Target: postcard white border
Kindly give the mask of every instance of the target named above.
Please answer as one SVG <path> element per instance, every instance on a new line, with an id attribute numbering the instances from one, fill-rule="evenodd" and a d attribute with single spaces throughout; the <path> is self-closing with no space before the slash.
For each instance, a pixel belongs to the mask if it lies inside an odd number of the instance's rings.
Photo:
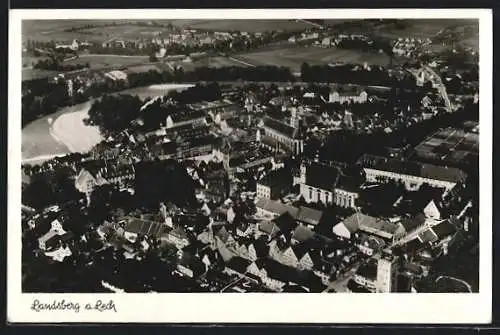
<path id="1" fill-rule="evenodd" d="M 492 293 L 492 85 L 493 36 L 491 11 L 487 9 L 289 9 L 263 10 L 259 9 L 175 10 L 152 9 L 138 10 L 44 10 L 11 10 L 9 14 L 9 107 L 8 130 L 8 225 L 7 320 L 13 323 L 55 323 L 70 322 L 117 323 L 127 322 L 170 323 L 358 323 L 421 323 L 436 324 L 459 323 L 489 323 L 491 319 Z M 21 292 L 21 227 L 20 223 L 21 187 L 21 103 L 21 20 L 26 19 L 61 19 L 87 19 L 261 19 L 320 18 L 476 18 L 480 20 L 480 194 L 480 291 L 476 294 L 290 294 L 44 294 L 26 294 Z M 119 313 L 81 312 L 35 312 L 30 309 L 33 299 L 48 301 L 62 298 L 83 304 L 96 299 L 113 299 Z"/>

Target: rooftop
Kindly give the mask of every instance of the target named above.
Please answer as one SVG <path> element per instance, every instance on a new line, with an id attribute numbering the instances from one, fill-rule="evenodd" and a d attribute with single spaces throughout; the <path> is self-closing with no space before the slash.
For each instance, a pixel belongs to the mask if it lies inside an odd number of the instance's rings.
<path id="1" fill-rule="evenodd" d="M 385 220 L 369 216 L 358 212 L 345 219 L 343 222 L 347 229 L 352 232 L 359 230 L 378 235 L 384 238 L 392 238 L 398 229 L 397 225 Z"/>
<path id="2" fill-rule="evenodd" d="M 291 184 L 292 182 L 292 175 L 289 170 L 288 170 L 284 168 L 280 169 L 271 171 L 258 181 L 258 183 L 269 187 L 272 187 L 280 185 L 287 183 Z"/>
<path id="3" fill-rule="evenodd" d="M 297 220 L 314 226 L 318 225 L 322 217 L 323 213 L 322 211 L 307 207 L 303 206 L 301 206 L 298 213 L 297 218 Z"/>
<path id="4" fill-rule="evenodd" d="M 268 117 L 267 116 L 264 120 L 264 127 L 267 128 L 271 129 L 289 138 L 295 138 L 298 136 L 299 130 L 298 128 L 295 128 L 287 124 L 272 118 Z"/>
<path id="5" fill-rule="evenodd" d="M 356 272 L 356 274 L 361 276 L 369 280 L 374 281 L 376 280 L 377 276 L 377 263 L 374 261 L 368 261 L 368 262 L 361 264 Z"/>
<path id="6" fill-rule="evenodd" d="M 259 198 L 256 203 L 256 207 L 275 214 L 277 215 L 281 215 L 285 213 L 289 213 L 292 217 L 297 217 L 297 216 L 299 209 L 295 207 L 287 205 L 284 204 L 279 201 L 272 200 L 264 198 Z"/>
<path id="7" fill-rule="evenodd" d="M 377 156 L 365 155 L 358 162 L 366 168 L 370 168 L 378 170 L 391 172 L 421 177 L 424 178 L 449 182 L 460 182 L 465 180 L 468 174 L 457 168 L 449 167 L 411 161 L 405 161 Z"/>

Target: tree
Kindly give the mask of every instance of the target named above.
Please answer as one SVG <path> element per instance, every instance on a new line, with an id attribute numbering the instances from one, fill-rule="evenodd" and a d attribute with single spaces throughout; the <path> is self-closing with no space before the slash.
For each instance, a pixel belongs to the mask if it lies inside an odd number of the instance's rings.
<path id="1" fill-rule="evenodd" d="M 155 54 L 151 54 L 149 57 L 149 61 L 152 62 L 158 62 L 158 59 Z"/>

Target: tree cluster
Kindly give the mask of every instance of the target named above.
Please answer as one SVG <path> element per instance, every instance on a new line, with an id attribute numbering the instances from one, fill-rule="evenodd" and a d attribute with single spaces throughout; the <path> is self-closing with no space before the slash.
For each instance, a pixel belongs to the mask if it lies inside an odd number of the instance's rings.
<path id="1" fill-rule="evenodd" d="M 34 64 L 33 68 L 46 70 L 66 72 L 67 71 L 74 71 L 83 69 L 88 68 L 90 68 L 90 64 L 88 62 L 83 64 L 79 63 L 75 64 L 65 64 L 55 59 L 51 58 L 51 59 L 40 60 L 36 63 Z"/>
<path id="2" fill-rule="evenodd" d="M 328 65 L 310 65 L 307 63 L 303 63 L 301 67 L 301 77 L 304 82 L 314 82 L 327 83 L 334 82 L 342 84 L 353 84 L 379 86 L 407 88 L 415 88 L 415 81 L 413 77 L 409 75 L 402 78 L 395 77 L 391 77 L 384 68 L 374 66 L 369 70 L 354 68 L 357 66 L 348 64 L 346 65 L 332 67 Z"/>
<path id="3" fill-rule="evenodd" d="M 92 125 L 98 126 L 103 134 L 111 134 L 118 133 L 129 127 L 131 122 L 137 118 L 139 110 L 142 105 L 142 100 L 136 96 L 120 94 L 116 96 L 109 95 L 105 95 L 100 99 L 95 101 L 92 105 L 88 113 L 89 116 L 87 122 Z"/>

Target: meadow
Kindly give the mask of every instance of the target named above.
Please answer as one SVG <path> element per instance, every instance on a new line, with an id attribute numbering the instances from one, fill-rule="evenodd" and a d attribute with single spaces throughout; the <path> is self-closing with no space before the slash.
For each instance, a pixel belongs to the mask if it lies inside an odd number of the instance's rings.
<path id="1" fill-rule="evenodd" d="M 149 56 L 137 56 L 115 55 L 88 54 L 80 54 L 78 58 L 70 60 L 65 62 L 65 64 L 84 64 L 88 62 L 91 69 L 95 70 L 108 68 L 113 67 L 125 67 L 137 65 L 147 63 L 149 63 Z"/>
<path id="2" fill-rule="evenodd" d="M 234 19 L 222 20 L 194 20 L 172 20 L 172 25 L 182 28 L 200 29 L 204 30 L 225 31 L 259 32 L 270 31 L 299 31 L 312 26 L 307 23 L 294 20 L 238 20 Z"/>
<path id="3" fill-rule="evenodd" d="M 355 50 L 351 50 L 332 48 L 308 47 L 292 47 L 280 49 L 252 52 L 238 55 L 237 58 L 255 65 L 270 65 L 290 67 L 294 71 L 299 71 L 302 63 L 306 62 L 313 65 L 327 64 L 333 62 L 338 62 L 358 64 L 362 64 L 365 62 L 376 65 L 387 65 L 389 62 L 389 58 L 386 54 L 362 52 Z"/>
<path id="4" fill-rule="evenodd" d="M 176 65 L 182 66 L 185 71 L 192 70 L 199 67 L 204 67 L 217 68 L 234 66 L 247 67 L 243 63 L 235 61 L 225 57 L 219 56 L 209 57 L 199 59 L 192 62 L 177 62 Z"/>
<path id="5" fill-rule="evenodd" d="M 22 24 L 22 31 L 23 43 L 30 39 L 40 41 L 52 41 L 69 42 L 75 39 L 96 41 L 97 42 L 103 42 L 113 38 L 136 39 L 151 36 L 155 33 L 161 30 L 165 30 L 165 28 L 154 26 L 139 25 L 134 22 L 145 23 L 149 20 L 53 20 L 25 20 Z M 107 25 L 117 23 L 117 26 L 100 27 L 81 29 L 71 33 L 64 30 L 75 27 L 82 27 L 86 25 Z M 160 20 L 154 20 L 161 24 L 168 24 L 170 21 Z"/>
<path id="6" fill-rule="evenodd" d="M 50 41 L 69 42 L 75 39 L 102 42 L 114 39 L 121 39 L 132 40 L 152 37 L 159 32 L 168 32 L 166 27 L 139 25 L 134 22 L 144 23 L 148 20 L 32 20 L 27 20 L 22 23 L 22 29 L 23 43 L 30 39 L 40 41 Z M 165 25 L 170 23 L 174 26 L 180 28 L 185 28 L 220 31 L 236 31 L 259 32 L 276 30 L 291 31 L 295 31 L 310 27 L 309 23 L 292 20 L 191 20 L 155 20 L 155 22 Z M 117 22 L 116 26 L 99 27 L 80 29 L 73 32 L 68 32 L 64 30 L 74 27 L 82 27 L 86 25 L 108 25 Z"/>

